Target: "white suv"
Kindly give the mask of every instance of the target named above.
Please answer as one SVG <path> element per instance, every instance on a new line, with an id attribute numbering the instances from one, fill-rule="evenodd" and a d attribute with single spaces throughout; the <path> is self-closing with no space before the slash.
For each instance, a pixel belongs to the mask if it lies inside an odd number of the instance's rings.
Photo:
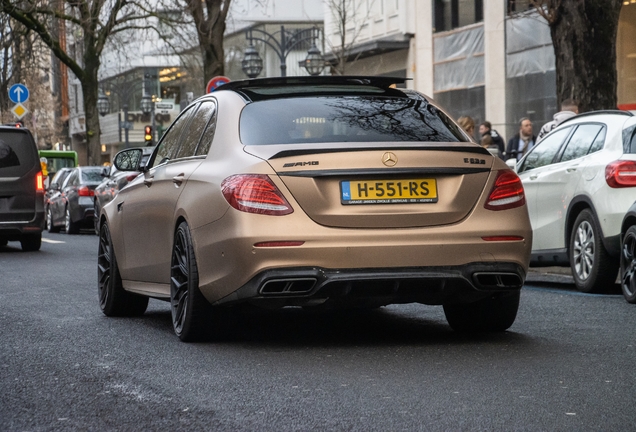
<path id="1" fill-rule="evenodd" d="M 533 233 L 531 266 L 570 266 L 577 288 L 584 292 L 603 292 L 614 283 L 619 268 L 621 223 L 629 207 L 636 199 L 636 115 L 623 111 L 596 111 L 579 115 L 563 122 L 522 158 L 517 165 L 517 170 L 524 186 Z"/>

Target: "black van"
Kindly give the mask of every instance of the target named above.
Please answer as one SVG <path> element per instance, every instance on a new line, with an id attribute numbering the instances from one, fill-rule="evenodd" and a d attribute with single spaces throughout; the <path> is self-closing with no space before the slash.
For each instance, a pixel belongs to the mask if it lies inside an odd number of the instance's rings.
<path id="1" fill-rule="evenodd" d="M 40 249 L 44 220 L 43 199 L 44 193 L 42 172 L 36 145 L 31 133 L 27 129 L 14 127 L 0 126 L 0 247 L 5 245 L 10 241 L 20 241 L 23 251 L 36 251 Z"/>

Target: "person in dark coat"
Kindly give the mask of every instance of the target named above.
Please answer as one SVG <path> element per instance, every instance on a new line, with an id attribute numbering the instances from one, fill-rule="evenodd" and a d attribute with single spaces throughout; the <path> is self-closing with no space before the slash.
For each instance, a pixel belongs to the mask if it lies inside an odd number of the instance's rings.
<path id="1" fill-rule="evenodd" d="M 498 150 L 498 156 L 503 159 L 505 148 L 505 143 L 502 137 L 497 131 L 492 129 L 492 125 L 489 121 L 485 121 L 479 125 L 479 130 L 481 137 L 482 141 L 486 136 L 490 136 L 492 141 L 492 145 L 497 146 Z"/>
<path id="2" fill-rule="evenodd" d="M 525 117 L 520 120 L 520 127 L 519 132 L 510 139 L 507 145 L 505 158 L 508 159 L 515 158 L 518 160 L 522 158 L 535 144 L 537 142 L 536 137 L 533 133 L 533 126 L 532 122 L 529 118 Z"/>

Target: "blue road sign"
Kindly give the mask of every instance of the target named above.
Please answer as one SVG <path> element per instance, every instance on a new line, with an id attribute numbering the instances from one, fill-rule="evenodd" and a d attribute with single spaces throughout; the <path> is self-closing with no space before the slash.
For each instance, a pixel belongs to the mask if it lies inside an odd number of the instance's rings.
<path id="1" fill-rule="evenodd" d="M 16 103 L 22 103 L 27 101 L 29 97 L 29 91 L 25 85 L 21 84 L 15 84 L 10 87 L 9 92 L 9 97 L 12 102 Z"/>

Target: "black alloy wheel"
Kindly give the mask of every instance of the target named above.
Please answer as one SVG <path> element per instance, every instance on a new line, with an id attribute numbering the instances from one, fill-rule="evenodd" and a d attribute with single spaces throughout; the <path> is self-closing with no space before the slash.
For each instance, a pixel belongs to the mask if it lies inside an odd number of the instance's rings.
<path id="1" fill-rule="evenodd" d="M 616 279 L 619 263 L 608 254 L 602 242 L 601 229 L 593 213 L 588 209 L 584 209 L 576 218 L 570 240 L 569 251 L 570 264 L 575 284 L 578 290 L 587 293 L 598 293 L 607 292 Z"/>
<path id="2" fill-rule="evenodd" d="M 624 235 L 622 243 L 620 268 L 621 270 L 621 288 L 626 301 L 633 304 L 636 303 L 636 226 L 631 226 Z"/>
<path id="3" fill-rule="evenodd" d="M 137 316 L 142 315 L 146 311 L 149 299 L 147 297 L 127 292 L 123 288 L 122 281 L 112 245 L 112 241 L 109 229 L 107 225 L 103 224 L 100 230 L 99 244 L 98 249 L 98 293 L 100 308 L 106 316 Z"/>
<path id="4" fill-rule="evenodd" d="M 170 281 L 171 303 L 171 313 L 174 332 L 183 342 L 191 342 L 203 339 L 209 330 L 212 307 L 201 293 L 198 287 L 199 283 L 198 269 L 194 253 L 193 244 L 189 228 L 186 222 L 182 222 L 178 227 L 175 233 L 171 263 Z"/>
<path id="5" fill-rule="evenodd" d="M 68 207 L 66 207 L 65 212 L 65 228 L 66 234 L 76 234 L 79 232 L 79 228 L 78 224 L 73 222 L 71 216 L 70 211 Z"/>
<path id="6" fill-rule="evenodd" d="M 54 226 L 52 215 L 50 208 L 47 208 L 46 217 L 46 227 L 48 232 L 52 233 L 56 233 L 60 231 L 60 227 L 58 227 Z"/>

